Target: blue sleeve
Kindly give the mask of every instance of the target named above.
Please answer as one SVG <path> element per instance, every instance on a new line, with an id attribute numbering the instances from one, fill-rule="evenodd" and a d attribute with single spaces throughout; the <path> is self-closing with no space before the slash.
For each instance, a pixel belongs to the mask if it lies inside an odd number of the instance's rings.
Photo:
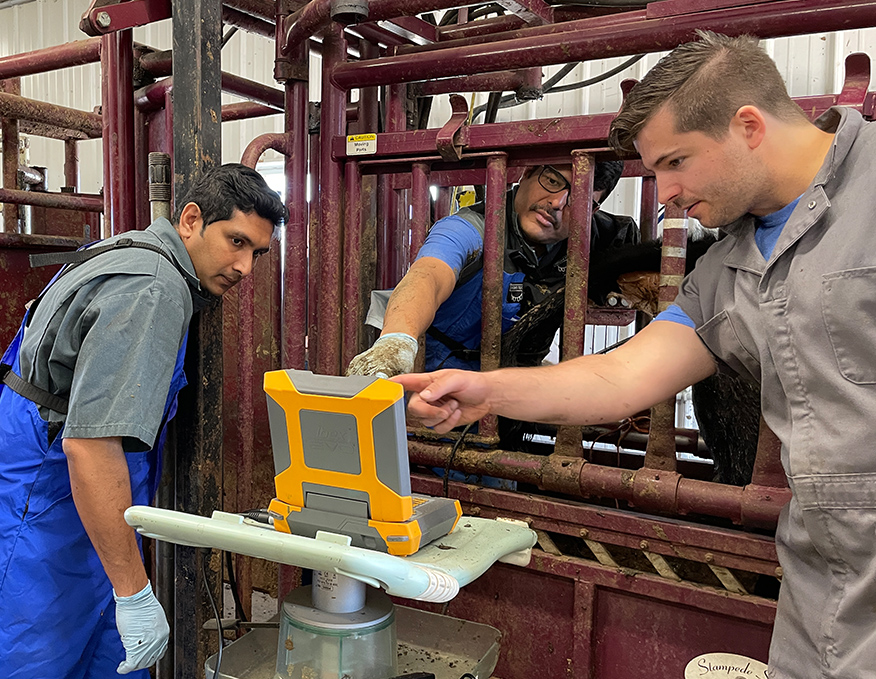
<path id="1" fill-rule="evenodd" d="M 668 321 L 684 325 L 693 329 L 697 329 L 693 320 L 678 306 L 673 304 L 664 311 L 660 313 L 655 317 L 654 321 Z"/>
<path id="2" fill-rule="evenodd" d="M 424 257 L 431 257 L 439 259 L 449 265 L 458 278 L 463 267 L 478 257 L 483 249 L 483 239 L 479 232 L 471 223 L 460 217 L 453 215 L 437 221 L 430 230 L 423 245 L 417 255 L 417 259 Z"/>

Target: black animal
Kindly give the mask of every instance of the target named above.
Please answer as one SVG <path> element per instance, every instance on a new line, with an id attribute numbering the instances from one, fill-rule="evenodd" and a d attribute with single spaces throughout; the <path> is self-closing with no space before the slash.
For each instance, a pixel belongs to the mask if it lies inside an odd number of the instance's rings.
<path id="1" fill-rule="evenodd" d="M 714 481 L 741 486 L 750 483 L 756 454 L 760 417 L 760 386 L 735 376 L 719 373 L 695 385 L 692 389 L 693 408 L 703 440 L 711 453 L 715 465 Z M 640 300 L 644 299 L 647 308 L 634 305 L 652 316 L 656 313 L 657 276 L 637 277 L 635 272 L 659 272 L 662 243 L 657 241 L 621 246 L 602 253 L 591 267 L 588 280 L 589 298 L 597 304 L 603 305 L 623 294 L 619 279 L 630 278 L 636 287 L 635 296 Z M 562 322 L 564 303 L 564 289 L 560 289 L 526 313 L 502 339 L 502 366 L 531 364 L 528 346 L 544 346 L 545 338 L 553 337 Z M 503 447 L 519 449 L 524 447 L 523 432 L 531 433 L 535 425 L 500 420 L 500 433 Z M 688 242 L 686 272 L 690 272 L 699 258 L 717 239 L 707 235 Z M 526 356 L 527 360 L 520 362 L 518 356 Z M 642 290 L 650 282 L 651 290 Z"/>

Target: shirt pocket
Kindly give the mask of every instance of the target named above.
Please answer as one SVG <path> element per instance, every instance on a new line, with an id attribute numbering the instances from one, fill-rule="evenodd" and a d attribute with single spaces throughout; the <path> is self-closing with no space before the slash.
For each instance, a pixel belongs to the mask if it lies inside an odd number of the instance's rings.
<path id="1" fill-rule="evenodd" d="M 845 379 L 856 384 L 876 384 L 876 285 L 876 266 L 823 274 L 821 297 L 822 315 L 839 370 Z"/>
<path id="2" fill-rule="evenodd" d="M 748 351 L 740 339 L 733 325 L 731 317 L 725 309 L 697 329 L 698 334 L 711 352 L 720 360 L 719 365 L 719 371 L 728 372 L 720 363 L 723 362 L 733 373 L 760 381 L 760 365 L 758 359 Z"/>

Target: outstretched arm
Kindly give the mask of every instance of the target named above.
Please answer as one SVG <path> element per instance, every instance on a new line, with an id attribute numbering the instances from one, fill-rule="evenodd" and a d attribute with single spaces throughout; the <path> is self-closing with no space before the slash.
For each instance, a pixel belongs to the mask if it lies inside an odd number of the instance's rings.
<path id="1" fill-rule="evenodd" d="M 636 413 L 678 393 L 682 389 L 714 373 L 716 369 L 714 358 L 693 329 L 673 322 L 659 321 L 651 324 L 623 346 L 605 355 L 589 355 L 548 367 L 507 369 L 484 373 L 449 371 L 395 377 L 407 390 L 417 392 L 410 400 L 408 414 L 443 434 L 458 425 L 477 420 L 489 413 L 530 421 L 563 424 L 589 424 L 615 421 Z"/>
<path id="2" fill-rule="evenodd" d="M 388 302 L 381 335 L 372 347 L 352 359 L 347 370 L 347 375 L 375 375 L 386 377 L 412 372 L 418 348 L 418 339 L 430 326 L 438 309 L 453 291 L 456 281 L 456 276 L 452 268 L 442 260 L 431 257 L 424 257 L 415 261 L 409 271 L 395 289 Z"/>
<path id="3" fill-rule="evenodd" d="M 456 283 L 456 276 L 452 268 L 442 260 L 432 257 L 424 257 L 414 262 L 407 273 L 394 290 L 388 302 L 381 335 L 397 332 L 403 332 L 416 338 L 423 334 L 430 326 L 438 309 L 451 294 Z"/>

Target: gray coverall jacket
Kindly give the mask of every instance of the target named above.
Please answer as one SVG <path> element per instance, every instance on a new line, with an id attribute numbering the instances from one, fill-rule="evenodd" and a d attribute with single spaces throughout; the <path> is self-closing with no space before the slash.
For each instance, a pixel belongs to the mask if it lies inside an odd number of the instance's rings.
<path id="1" fill-rule="evenodd" d="M 833 108 L 817 121 L 820 128 L 837 133 L 823 165 L 791 215 L 767 263 L 755 244 L 753 218 L 748 216 L 724 229 L 731 235 L 711 248 L 684 282 L 676 302 L 695 323 L 700 337 L 725 368 L 761 381 L 763 417 L 782 442 L 782 461 L 794 497 L 781 514 L 775 540 L 784 574 L 770 653 L 771 679 L 859 679 L 876 677 L 876 185 L 876 128 L 851 109 Z"/>

